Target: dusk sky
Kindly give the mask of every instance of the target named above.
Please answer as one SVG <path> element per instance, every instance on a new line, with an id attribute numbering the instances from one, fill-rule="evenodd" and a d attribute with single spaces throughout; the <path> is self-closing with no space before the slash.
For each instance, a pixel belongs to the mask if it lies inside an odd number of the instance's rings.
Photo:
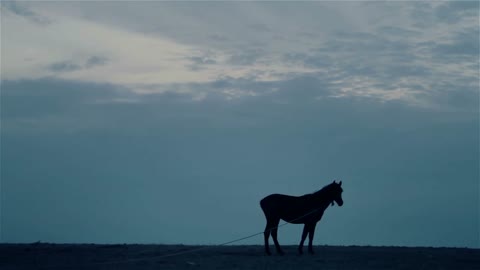
<path id="1" fill-rule="evenodd" d="M 217 244 L 263 231 L 266 223 L 258 201 L 271 193 L 301 195 L 315 191 L 337 179 L 342 180 L 344 206 L 329 207 L 317 227 L 314 243 L 320 245 L 366 245 L 480 247 L 479 178 L 479 7 L 478 1 L 450 2 L 122 2 L 58 2 L 42 1 L 20 2 L 1 1 L 1 118 L 0 241 L 11 243 L 49 242 L 60 243 L 106 243 Z M 298 244 L 302 229 L 301 225 L 289 225 L 279 228 L 280 244 Z M 237 244 L 264 244 L 262 235 Z"/>

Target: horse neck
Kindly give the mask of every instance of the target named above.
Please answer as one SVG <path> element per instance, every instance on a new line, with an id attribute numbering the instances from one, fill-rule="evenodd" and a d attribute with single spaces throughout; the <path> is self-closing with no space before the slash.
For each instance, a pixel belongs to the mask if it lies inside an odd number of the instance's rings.
<path id="1" fill-rule="evenodd" d="M 319 191 L 313 194 L 312 194 L 313 199 L 320 209 L 325 209 L 334 201 L 333 197 L 328 190 L 323 190 L 323 189 Z"/>

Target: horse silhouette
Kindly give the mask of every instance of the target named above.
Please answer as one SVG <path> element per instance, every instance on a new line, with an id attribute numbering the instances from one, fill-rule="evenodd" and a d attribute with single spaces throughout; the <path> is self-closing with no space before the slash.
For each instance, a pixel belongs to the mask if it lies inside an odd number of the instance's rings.
<path id="1" fill-rule="evenodd" d="M 279 244 L 277 237 L 278 226 L 281 219 L 289 223 L 298 224 L 304 224 L 301 240 L 298 248 L 299 254 L 303 254 L 303 245 L 308 233 L 309 239 L 309 243 L 308 250 L 310 254 L 314 254 L 312 245 L 316 224 L 322 217 L 325 210 L 330 204 L 333 206 L 335 201 L 339 206 L 343 206 L 343 200 L 341 195 L 343 191 L 341 186 L 342 182 L 337 183 L 334 180 L 332 183 L 324 187 L 319 191 L 301 196 L 292 196 L 280 194 L 272 194 L 264 198 L 260 201 L 260 205 L 265 215 L 267 222 L 264 233 L 265 251 L 267 255 L 271 255 L 269 248 L 269 237 L 271 233 L 278 254 L 283 255 L 284 253 Z"/>

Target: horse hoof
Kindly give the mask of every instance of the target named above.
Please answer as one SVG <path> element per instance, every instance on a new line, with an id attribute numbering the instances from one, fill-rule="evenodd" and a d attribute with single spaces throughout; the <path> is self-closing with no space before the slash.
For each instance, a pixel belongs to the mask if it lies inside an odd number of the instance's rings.
<path id="1" fill-rule="evenodd" d="M 271 256 L 271 252 L 268 251 L 264 253 L 268 256 Z"/>

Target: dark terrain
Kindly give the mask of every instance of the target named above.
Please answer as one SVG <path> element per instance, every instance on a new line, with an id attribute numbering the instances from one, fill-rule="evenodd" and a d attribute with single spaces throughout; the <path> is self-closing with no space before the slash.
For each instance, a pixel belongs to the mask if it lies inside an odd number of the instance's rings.
<path id="1" fill-rule="evenodd" d="M 5 270 L 16 269 L 326 269 L 476 269 L 480 269 L 480 249 L 452 248 L 398 247 L 381 247 L 359 246 L 340 247 L 334 246 L 315 246 L 316 255 L 305 254 L 301 256 L 297 255 L 296 246 L 285 246 L 286 256 L 273 255 L 269 257 L 264 255 L 262 246 L 195 246 L 173 245 L 105 245 L 83 244 L 56 244 L 36 243 L 34 244 L 0 244 L 0 269 Z"/>

